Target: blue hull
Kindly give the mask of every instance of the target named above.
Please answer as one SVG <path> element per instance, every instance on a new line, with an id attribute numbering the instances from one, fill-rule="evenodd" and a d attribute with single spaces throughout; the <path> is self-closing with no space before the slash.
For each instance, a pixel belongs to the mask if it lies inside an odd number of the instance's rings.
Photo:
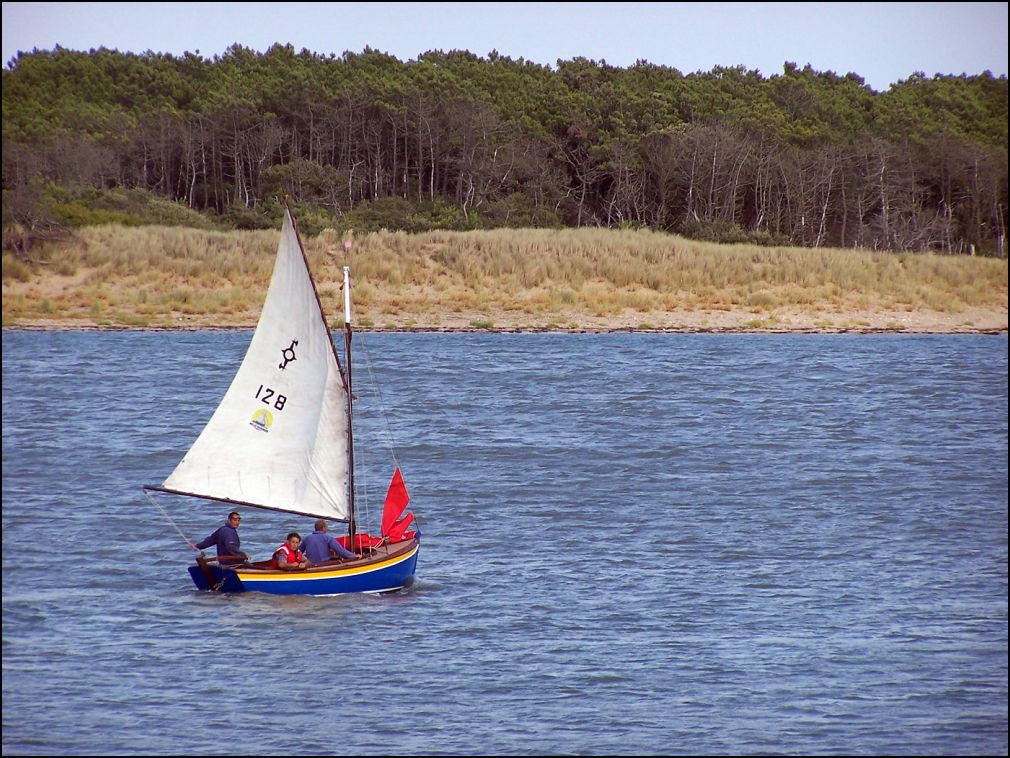
<path id="1" fill-rule="evenodd" d="M 351 593 L 376 593 L 393 591 L 411 584 L 415 572 L 420 542 L 416 540 L 395 546 L 385 554 L 378 554 L 365 561 L 354 561 L 342 564 L 326 565 L 296 572 L 274 570 L 257 564 L 229 567 L 222 567 L 215 564 L 189 566 L 189 572 L 198 589 L 226 592 L 244 592 L 255 591 L 281 595 L 301 595 L 328 596 Z M 208 573 L 212 576 L 216 587 L 212 586 Z"/>

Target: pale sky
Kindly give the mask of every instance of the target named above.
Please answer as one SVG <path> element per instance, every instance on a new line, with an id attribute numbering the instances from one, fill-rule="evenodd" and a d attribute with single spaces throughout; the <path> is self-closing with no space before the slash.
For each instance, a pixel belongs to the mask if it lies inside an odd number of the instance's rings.
<path id="1" fill-rule="evenodd" d="M 201 53 L 206 59 L 222 53 L 234 42 L 260 52 L 279 42 L 320 54 L 358 52 L 368 46 L 407 61 L 429 50 L 467 50 L 484 58 L 492 51 L 554 67 L 558 61 L 584 57 L 627 68 L 639 59 L 689 72 L 708 71 L 717 65 L 755 68 L 766 77 L 780 73 L 785 60 L 842 75 L 854 71 L 878 92 L 920 70 L 926 74 L 1008 74 L 1008 3 L 996 3 L 518 3 L 99 3 L 3 2 L 2 7 L 2 38 L 4 66 L 20 51 L 51 50 L 57 45 L 79 51 L 103 46 L 125 52 Z"/>

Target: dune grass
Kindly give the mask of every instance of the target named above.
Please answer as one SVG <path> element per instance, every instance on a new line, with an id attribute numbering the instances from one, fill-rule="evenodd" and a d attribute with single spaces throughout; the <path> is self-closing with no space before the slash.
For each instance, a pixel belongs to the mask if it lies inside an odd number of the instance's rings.
<path id="1" fill-rule="evenodd" d="M 924 310 L 953 314 L 972 308 L 1007 308 L 1007 261 L 997 259 L 832 249 L 776 248 L 706 243 L 649 231 L 525 229 L 414 234 L 385 232 L 348 236 L 329 230 L 304 241 L 323 305 L 335 325 L 340 321 L 342 265 L 351 265 L 357 318 L 365 325 L 437 327 L 458 315 L 458 322 L 478 329 L 522 324 L 559 326 L 619 317 L 632 325 L 663 326 L 664 314 L 742 312 L 746 329 L 773 323 L 785 311 L 826 315 L 847 312 L 910 312 Z M 44 318 L 127 326 L 170 327 L 191 322 L 202 326 L 247 326 L 255 323 L 271 275 L 278 231 L 219 232 L 178 227 L 128 227 L 111 225 L 82 228 L 70 241 L 33 249 L 34 264 L 3 255 L 3 325 Z"/>

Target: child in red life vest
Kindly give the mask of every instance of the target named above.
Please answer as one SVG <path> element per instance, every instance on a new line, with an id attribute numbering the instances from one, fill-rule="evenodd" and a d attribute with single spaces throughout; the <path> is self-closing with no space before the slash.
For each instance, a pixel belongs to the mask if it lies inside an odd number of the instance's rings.
<path id="1" fill-rule="evenodd" d="M 307 568 L 309 564 L 300 549 L 301 539 L 300 535 L 296 532 L 292 532 L 288 534 L 286 542 L 281 544 L 274 552 L 272 561 L 273 567 L 282 570 L 294 570 Z"/>

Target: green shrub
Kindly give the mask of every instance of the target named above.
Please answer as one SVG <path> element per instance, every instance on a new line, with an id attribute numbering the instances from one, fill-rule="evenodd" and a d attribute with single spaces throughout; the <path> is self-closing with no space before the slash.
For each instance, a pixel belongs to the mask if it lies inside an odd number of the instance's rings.
<path id="1" fill-rule="evenodd" d="M 111 224 L 119 224 L 125 226 L 140 226 L 143 222 L 138 218 L 126 213 L 89 207 L 84 203 L 77 201 L 63 203 L 55 203 L 51 205 L 52 216 L 61 225 L 73 228 Z"/>
<path id="2" fill-rule="evenodd" d="M 690 239 L 725 244 L 751 244 L 761 246 L 787 246 L 791 243 L 787 237 L 773 235 L 769 232 L 764 230 L 755 230 L 747 231 L 735 223 L 723 220 L 703 220 L 690 218 L 682 222 L 677 232 Z"/>
<path id="3" fill-rule="evenodd" d="M 223 213 L 221 218 L 229 227 L 244 230 L 275 229 L 279 227 L 280 221 L 274 205 L 265 203 L 255 208 L 249 208 L 237 203 L 231 206 Z"/>
<path id="4" fill-rule="evenodd" d="M 127 226 L 158 225 L 165 226 L 180 226 L 211 230 L 219 228 L 210 218 L 182 204 L 159 197 L 145 190 L 121 188 L 107 189 L 58 185 L 52 182 L 38 185 L 32 213 L 46 217 L 65 227 L 74 228 L 112 224 Z M 7 197 L 5 192 L 5 221 L 9 215 L 7 208 Z"/>
<path id="5" fill-rule="evenodd" d="M 329 212 L 325 210 L 317 208 L 306 208 L 297 210 L 297 223 L 300 234 L 307 238 L 317 236 L 325 229 L 333 227 L 335 220 L 333 215 Z"/>
<path id="6" fill-rule="evenodd" d="M 357 232 L 402 231 L 410 233 L 437 230 L 462 230 L 473 228 L 472 223 L 467 221 L 459 207 L 441 199 L 431 202 L 416 202 L 396 197 L 387 197 L 359 203 L 353 210 L 344 215 L 339 224 L 342 231 L 352 229 Z M 480 218 L 471 213 L 473 219 Z"/>

